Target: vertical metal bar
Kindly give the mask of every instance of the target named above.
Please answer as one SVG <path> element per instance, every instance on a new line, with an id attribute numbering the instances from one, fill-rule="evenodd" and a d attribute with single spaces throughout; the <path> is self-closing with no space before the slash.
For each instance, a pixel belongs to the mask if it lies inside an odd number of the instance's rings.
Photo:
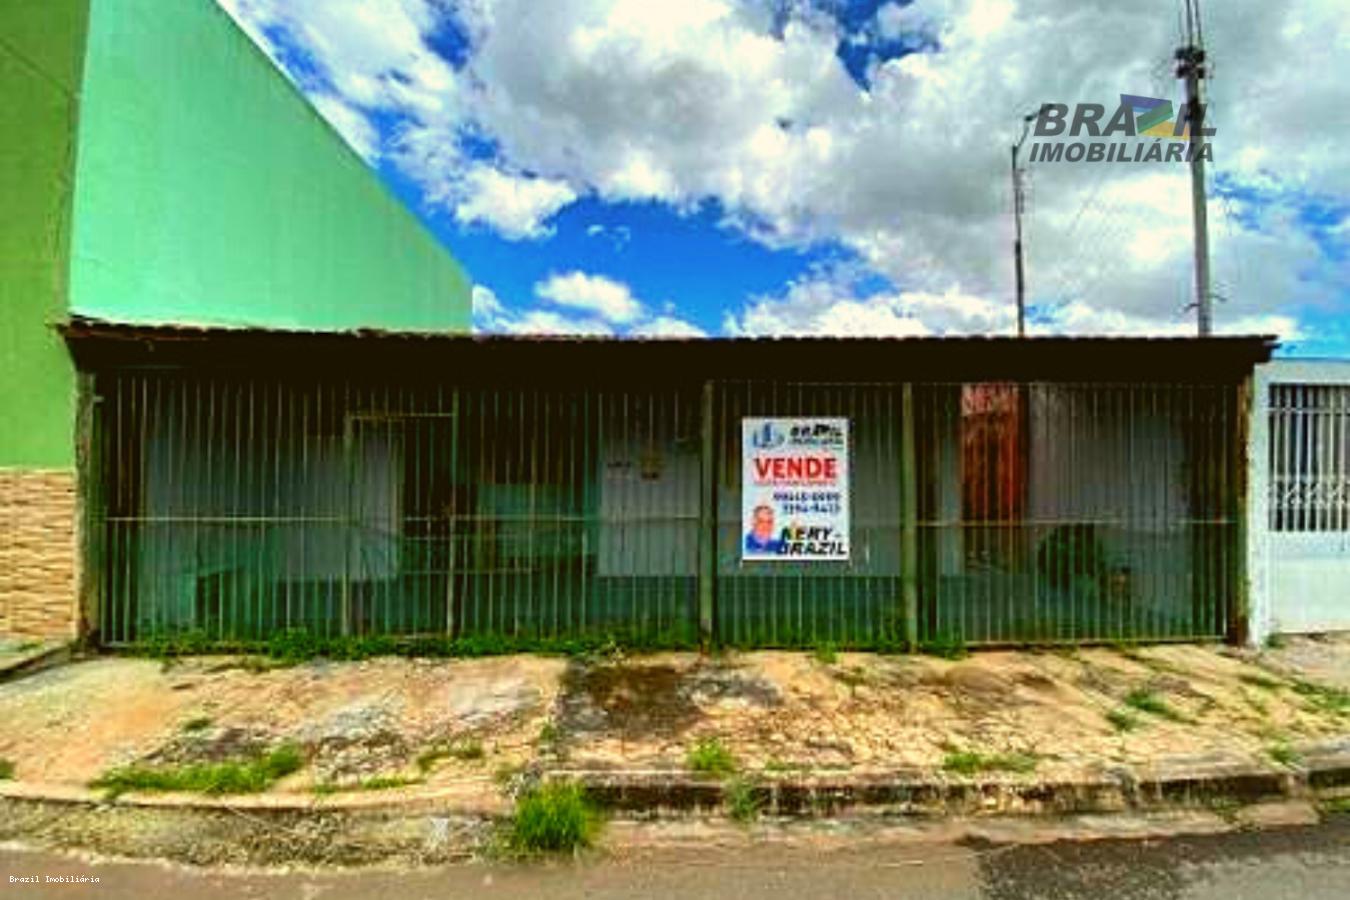
<path id="1" fill-rule="evenodd" d="M 562 528 L 566 564 L 565 577 L 561 587 L 566 599 L 566 609 L 563 616 L 567 628 L 585 632 L 584 570 L 587 562 L 581 550 L 582 544 L 580 536 L 584 529 L 583 509 L 579 499 L 582 495 L 578 480 L 577 462 L 578 458 L 578 433 L 587 426 L 575 393 L 563 392 L 558 395 L 558 424 L 566 432 L 566 447 L 563 453 L 564 467 L 560 469 L 566 490 L 564 510 L 566 518 Z"/>
<path id="2" fill-rule="evenodd" d="M 527 607 L 530 617 L 534 621 L 536 634 L 543 631 L 543 617 L 540 600 L 536 593 L 537 573 L 543 570 L 537 555 L 536 535 L 539 521 L 538 496 L 539 479 L 538 456 L 541 440 L 547 440 L 546 435 L 540 436 L 539 393 L 537 386 L 530 391 L 530 430 L 531 436 L 529 452 L 529 516 L 527 526 L 527 550 L 528 568 L 525 574 L 528 586 Z M 522 434 L 526 431 L 522 423 Z"/>
<path id="3" fill-rule="evenodd" d="M 130 480 L 128 439 L 132 378 L 120 374 L 113 377 L 115 400 L 114 440 L 108 476 L 116 486 L 115 508 L 117 517 L 121 520 L 130 515 L 129 484 Z M 108 630 L 113 641 L 124 642 L 129 638 L 124 629 L 128 613 L 126 606 L 129 602 L 128 574 L 125 570 L 126 561 L 130 558 L 129 545 L 126 539 L 127 526 L 124 520 L 112 523 L 110 530 L 113 558 L 109 566 L 109 580 L 115 586 L 109 598 L 110 615 Z"/>
<path id="4" fill-rule="evenodd" d="M 1350 484 L 1347 484 L 1347 474 L 1350 470 L 1347 457 L 1350 457 L 1350 447 L 1347 447 L 1346 420 L 1346 400 L 1350 395 L 1350 390 L 1344 385 L 1335 385 L 1334 390 L 1336 401 L 1335 414 L 1336 430 L 1335 434 L 1336 454 L 1334 493 L 1336 511 L 1334 529 L 1344 533 L 1350 523 L 1346 520 L 1347 511 L 1350 511 Z"/>
<path id="5" fill-rule="evenodd" d="M 701 470 L 700 475 L 701 493 L 699 523 L 699 622 L 700 643 L 705 653 L 712 647 L 714 640 L 714 604 L 715 600 L 717 529 L 717 478 L 715 433 L 716 391 L 714 381 L 708 380 L 702 386 L 700 425 Z"/>
<path id="6" fill-rule="evenodd" d="M 580 394 L 581 404 L 580 450 L 573 473 L 573 481 L 578 487 L 578 544 L 580 561 L 578 614 L 581 630 L 586 631 L 594 617 L 595 603 L 591 593 L 595 590 L 594 579 L 590 578 L 590 555 L 589 532 L 591 520 L 590 490 L 595 477 L 595 468 L 591 463 L 590 449 L 592 444 L 591 392 L 582 390 Z M 574 396 L 572 406 L 576 409 L 576 400 Z"/>
<path id="7" fill-rule="evenodd" d="M 343 488 L 345 499 L 343 506 L 346 526 L 344 530 L 343 575 L 342 580 L 340 622 L 340 634 L 345 637 L 351 635 L 352 617 L 352 573 L 353 545 L 358 539 L 357 531 L 359 522 L 355 508 L 355 484 L 356 470 L 355 447 L 355 432 L 356 420 L 351 408 L 348 404 L 343 412 L 343 454 L 345 478 Z"/>
<path id="8" fill-rule="evenodd" d="M 918 480 L 916 447 L 914 389 L 912 383 L 907 382 L 901 386 L 900 445 L 900 471 L 901 525 L 900 558 L 902 613 L 905 644 L 912 653 L 918 647 Z"/>
<path id="9" fill-rule="evenodd" d="M 278 615 L 279 594 L 286 594 L 287 586 L 283 574 L 285 563 L 284 554 L 277 551 L 285 544 L 278 540 L 281 536 L 280 531 L 286 527 L 281 521 L 288 511 L 284 509 L 281 486 L 283 474 L 283 451 L 288 451 L 284 439 L 283 417 L 284 411 L 284 387 L 279 380 L 275 385 L 276 397 L 274 413 L 271 423 L 273 433 L 264 438 L 264 444 L 271 444 L 273 448 L 271 523 L 267 524 L 263 544 L 266 549 L 264 560 L 265 569 L 260 578 L 268 583 L 272 607 L 265 618 L 258 623 L 260 637 L 284 622 L 284 618 Z M 268 426 L 264 423 L 264 433 Z"/>
<path id="10" fill-rule="evenodd" d="M 1248 483 L 1247 453 L 1252 405 L 1253 378 L 1249 373 L 1237 387 L 1232 430 L 1231 452 L 1232 478 L 1227 507 L 1232 523 L 1232 538 L 1229 542 L 1230 556 L 1230 575 L 1235 608 L 1231 639 L 1234 643 L 1246 644 L 1250 633 L 1250 593 L 1249 574 L 1244 564 L 1247 541 Z"/>

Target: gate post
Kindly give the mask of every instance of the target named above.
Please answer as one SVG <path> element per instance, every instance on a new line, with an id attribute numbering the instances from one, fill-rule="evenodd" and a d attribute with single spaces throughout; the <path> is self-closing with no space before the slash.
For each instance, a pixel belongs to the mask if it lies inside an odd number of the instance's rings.
<path id="1" fill-rule="evenodd" d="M 1270 631 L 1270 614 L 1266 572 L 1265 533 L 1268 526 L 1269 430 L 1269 384 L 1260 366 L 1245 378 L 1237 390 L 1234 448 L 1236 453 L 1233 507 L 1236 524 L 1235 550 L 1233 564 L 1238 607 L 1230 636 L 1233 643 L 1260 647 Z"/>
<path id="2" fill-rule="evenodd" d="M 918 648 L 918 581 L 917 576 L 918 554 L 917 526 L 918 506 L 913 384 L 907 382 L 902 386 L 901 403 L 901 435 L 900 484 L 901 506 L 900 550 L 902 605 L 904 624 L 904 640 L 911 653 Z"/>
<path id="3" fill-rule="evenodd" d="M 714 600 L 717 571 L 716 553 L 717 547 L 717 487 L 715 407 L 715 383 L 710 380 L 704 382 L 702 389 L 700 422 L 701 438 L 700 471 L 699 560 L 698 590 L 699 604 L 699 631 L 701 648 L 705 653 L 711 648 L 714 638 Z"/>

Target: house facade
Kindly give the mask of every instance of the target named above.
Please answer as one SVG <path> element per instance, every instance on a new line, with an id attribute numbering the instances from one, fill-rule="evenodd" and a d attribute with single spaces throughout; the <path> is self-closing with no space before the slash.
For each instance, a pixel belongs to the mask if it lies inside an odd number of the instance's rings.
<path id="1" fill-rule="evenodd" d="M 941 339 L 653 340 L 545 339 L 402 334 L 333 335 L 131 326 L 76 320 L 63 330 L 94 399 L 88 429 L 88 627 L 102 645 L 126 646 L 170 635 L 235 646 L 294 629 L 329 637 L 491 638 L 530 643 L 611 635 L 645 645 L 897 648 L 927 643 L 979 645 L 1126 640 L 1244 639 L 1248 626 L 1245 571 L 1246 407 L 1252 367 L 1271 353 L 1267 339 Z M 788 453 L 795 435 L 807 449 Z"/>

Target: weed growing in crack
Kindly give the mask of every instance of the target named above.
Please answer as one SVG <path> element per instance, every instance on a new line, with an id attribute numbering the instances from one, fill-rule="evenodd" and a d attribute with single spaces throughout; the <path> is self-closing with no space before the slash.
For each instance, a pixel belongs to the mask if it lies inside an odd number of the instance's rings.
<path id="1" fill-rule="evenodd" d="M 1030 754 L 1017 752 L 986 755 L 973 751 L 949 751 L 943 759 L 943 770 L 962 775 L 971 775 L 991 771 L 999 771 L 1025 774 L 1034 771 L 1039 763 L 1037 757 Z"/>
<path id="2" fill-rule="evenodd" d="M 1175 722 L 1184 722 L 1188 719 L 1155 692 L 1144 688 L 1137 688 L 1125 696 L 1124 703 L 1130 708 Z"/>
<path id="3" fill-rule="evenodd" d="M 1281 742 L 1275 744 L 1268 748 L 1268 754 L 1273 761 L 1282 766 L 1291 767 L 1298 765 L 1302 760 L 1302 756 L 1287 743 Z"/>
<path id="4" fill-rule="evenodd" d="M 361 781 L 359 787 L 363 790 L 374 791 L 394 789 L 420 783 L 422 779 L 396 775 L 389 776 L 374 776 Z"/>
<path id="5" fill-rule="evenodd" d="M 763 808 L 763 801 L 753 781 L 742 778 L 732 778 L 725 785 L 725 799 L 728 815 L 735 821 L 745 824 L 752 822 L 758 818 Z"/>
<path id="6" fill-rule="evenodd" d="M 302 768 L 305 761 L 299 749 L 287 743 L 265 754 L 242 760 L 182 765 L 155 765 L 137 764 L 113 769 L 91 782 L 89 787 L 106 789 L 110 798 L 129 791 L 201 793 L 215 795 L 257 793 L 267 790 L 278 780 Z"/>
<path id="7" fill-rule="evenodd" d="M 1303 698 L 1310 711 L 1335 715 L 1350 715 L 1350 691 L 1302 680 L 1291 683 L 1291 688 Z"/>
<path id="8" fill-rule="evenodd" d="M 1117 732 L 1129 732 L 1138 728 L 1140 724 L 1139 718 L 1125 709 L 1117 708 L 1109 711 L 1105 714 L 1107 720 Z"/>
<path id="9" fill-rule="evenodd" d="M 519 796 L 509 827 L 509 845 L 512 850 L 523 854 L 572 852 L 592 845 L 603 823 L 600 815 L 588 800 L 582 785 L 557 782 L 541 785 Z"/>
<path id="10" fill-rule="evenodd" d="M 715 737 L 707 737 L 700 740 L 688 753 L 686 761 L 689 769 L 694 773 L 714 777 L 724 777 L 734 774 L 738 768 L 737 761 L 731 752 Z"/>

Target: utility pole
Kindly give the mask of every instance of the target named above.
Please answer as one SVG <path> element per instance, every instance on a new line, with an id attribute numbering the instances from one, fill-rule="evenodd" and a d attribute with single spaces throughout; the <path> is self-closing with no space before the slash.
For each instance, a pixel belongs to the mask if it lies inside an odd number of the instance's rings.
<path id="1" fill-rule="evenodd" d="M 1206 76 L 1206 60 L 1198 0 L 1185 0 L 1186 27 L 1185 44 L 1176 51 L 1177 77 L 1184 79 L 1186 87 L 1185 115 L 1189 142 L 1194 239 L 1194 272 L 1198 335 L 1204 338 L 1212 332 L 1212 303 L 1207 215 L 1207 203 L 1204 160 L 1200 152 L 1206 136 L 1203 80 Z"/>
<path id="2" fill-rule="evenodd" d="M 1017 323 L 1017 337 L 1025 337 L 1025 286 L 1022 219 L 1024 208 L 1024 197 L 1022 177 L 1024 169 L 1019 166 L 1019 153 L 1028 135 L 1030 124 L 1037 114 L 1029 114 L 1023 117 L 1023 128 L 1018 141 L 1011 146 L 1011 170 L 1015 224 L 1014 256 L 1016 285 Z"/>

